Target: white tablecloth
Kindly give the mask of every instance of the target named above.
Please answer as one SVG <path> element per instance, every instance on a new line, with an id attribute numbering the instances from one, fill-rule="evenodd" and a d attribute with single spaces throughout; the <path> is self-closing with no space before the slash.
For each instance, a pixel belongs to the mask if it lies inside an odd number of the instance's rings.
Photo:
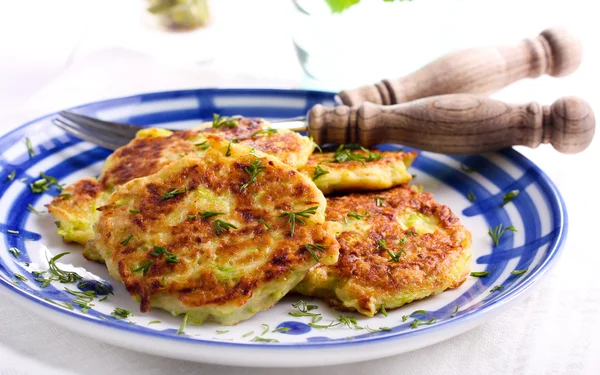
<path id="1" fill-rule="evenodd" d="M 598 190 L 598 162 L 600 158 L 600 141 L 596 141 L 588 150 L 581 154 L 569 156 L 558 154 L 549 146 L 534 150 L 521 150 L 544 170 L 558 186 L 567 204 L 570 222 L 570 231 L 563 256 L 529 296 L 516 306 L 474 330 L 442 343 L 413 352 L 381 360 L 348 365 L 309 369 L 251 369 L 215 366 L 168 359 L 139 353 L 92 340 L 59 327 L 17 306 L 5 295 L 0 296 L 0 375 L 31 374 L 191 374 L 307 374 L 416 374 L 600 374 L 600 284 L 596 278 L 600 261 L 600 246 L 597 239 L 600 204 L 595 200 Z M 18 101 L 2 86 L 1 103 L 12 100 L 15 104 L 0 113 L 2 133 L 32 117 L 52 110 L 93 100 L 145 91 L 208 86 L 254 86 L 289 87 L 301 85 L 296 65 L 270 75 L 264 67 L 247 69 L 219 64 L 175 66 L 121 47 L 108 46 L 79 55 L 72 61 L 56 62 L 54 70 L 29 84 L 40 86 Z M 499 99 L 515 102 L 535 100 L 547 104 L 564 95 L 578 95 L 587 99 L 600 114 L 600 102 L 596 94 L 599 62 L 595 34 L 585 34 L 586 59 L 580 70 L 572 76 L 561 80 L 547 78 L 519 83 L 496 95 Z M 13 77 L 0 62 L 0 78 Z M 540 21 L 540 29 L 548 25 Z"/>

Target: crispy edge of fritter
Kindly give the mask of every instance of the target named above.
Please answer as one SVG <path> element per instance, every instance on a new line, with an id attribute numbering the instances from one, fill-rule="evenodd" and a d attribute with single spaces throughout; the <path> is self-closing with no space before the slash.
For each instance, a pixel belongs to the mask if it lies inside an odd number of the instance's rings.
<path id="1" fill-rule="evenodd" d="M 83 178 L 65 188 L 59 196 L 54 197 L 52 201 L 47 205 L 48 210 L 57 221 L 57 227 L 58 235 L 62 237 L 65 242 L 73 242 L 85 245 L 87 240 L 94 237 L 93 223 L 99 215 L 96 211 L 96 204 L 103 194 L 103 189 L 101 183 L 94 178 Z"/>
<path id="2" fill-rule="evenodd" d="M 430 193 L 422 193 L 408 186 L 400 186 L 383 192 L 356 194 L 339 197 L 328 198 L 327 219 L 340 223 L 345 220 L 357 220 L 347 216 L 351 211 L 363 214 L 368 211 L 369 215 L 363 218 L 370 227 L 365 235 L 342 228 L 337 237 L 340 247 L 340 256 L 338 262 L 332 266 L 318 265 L 312 268 L 295 290 L 302 294 L 323 298 L 333 306 L 357 311 L 371 317 L 384 306 L 388 311 L 410 302 L 440 293 L 447 289 L 459 286 L 468 274 L 470 257 L 471 235 L 447 206 L 436 203 Z M 403 230 L 395 221 L 399 215 L 405 215 L 407 210 L 416 214 L 434 217 L 437 221 L 440 229 L 432 233 L 423 233 L 413 237 L 416 232 L 414 226 Z M 378 245 L 378 240 L 385 240 L 386 246 L 392 253 L 401 254 L 398 262 L 393 262 L 387 250 Z M 378 206 L 377 197 L 383 202 L 384 206 Z M 363 225 L 358 220 L 353 225 Z M 401 245 L 402 239 L 406 239 L 406 243 Z"/>
<path id="3" fill-rule="evenodd" d="M 297 225 L 295 235 L 278 248 L 284 253 L 273 257 L 269 267 L 261 271 L 262 278 L 247 285 L 243 283 L 223 296 L 213 299 L 212 303 L 220 305 L 229 304 L 229 308 L 235 308 L 241 302 L 234 298 L 252 298 L 252 287 L 285 274 L 291 284 L 288 289 L 292 288 L 316 262 L 304 248 L 305 244 L 317 239 L 327 246 L 320 261 L 332 263 L 337 260 L 338 246 L 333 233 L 335 225 L 324 221 L 325 198 L 309 179 L 273 157 L 258 151 L 251 152 L 249 147 L 230 143 L 219 137 L 207 135 L 210 147 L 203 158 L 188 156 L 166 167 L 156 174 L 143 179 L 137 179 L 119 187 L 102 211 L 97 227 L 96 245 L 107 262 L 107 266 L 112 276 L 122 280 L 131 294 L 140 297 L 142 311 L 149 311 L 150 305 L 161 304 L 156 300 L 162 295 L 167 299 L 174 293 L 182 293 L 178 298 L 180 308 L 171 306 L 170 310 L 176 313 L 184 312 L 183 301 L 193 304 L 195 294 L 200 293 L 205 297 L 209 290 L 218 291 L 217 284 L 199 291 L 196 284 L 177 283 L 162 285 L 160 278 L 167 271 L 185 275 L 185 261 L 172 265 L 153 263 L 146 275 L 132 271 L 143 261 L 154 260 L 146 252 L 140 255 L 135 251 L 143 245 L 136 240 L 138 232 L 148 233 L 153 223 L 173 211 L 186 194 L 180 194 L 168 200 L 161 199 L 162 192 L 173 188 L 171 179 L 186 183 L 186 193 L 195 191 L 194 186 L 213 186 L 209 190 L 224 189 L 237 193 L 236 198 L 244 197 L 238 207 L 250 207 L 246 201 L 251 194 L 261 193 L 265 185 L 275 187 L 280 193 L 274 192 L 261 198 L 265 200 L 295 198 L 303 200 L 302 206 L 318 205 L 317 214 L 310 217 L 311 225 Z M 271 228 L 268 232 L 264 225 L 257 220 L 261 217 L 240 211 L 240 220 L 251 220 L 253 224 L 249 228 L 241 227 L 232 235 L 248 232 L 254 246 L 256 242 L 256 235 L 260 234 L 271 241 L 272 231 L 289 231 L 289 224 L 285 217 L 275 216 L 280 219 L 269 218 Z M 256 160 L 257 155 L 266 167 L 261 176 L 242 193 L 239 187 L 249 179 L 246 165 Z M 134 225 L 123 233 L 116 227 L 122 224 L 120 216 L 129 217 L 129 208 L 118 204 L 132 199 L 140 212 L 134 215 L 132 221 Z M 225 159 L 226 151 L 229 147 L 233 160 L 229 169 L 214 162 Z M 185 308 L 197 310 L 196 322 L 215 314 L 202 312 L 204 306 L 190 307 Z M 202 233 L 203 221 L 190 223 L 184 220 L 179 225 L 200 225 L 193 233 Z M 219 175 L 211 176 L 209 172 L 203 173 L 199 170 L 228 172 L 226 179 Z M 282 184 L 287 175 L 296 179 L 295 185 Z M 136 186 L 142 184 L 147 188 L 145 196 L 138 194 Z M 124 233 L 131 233 L 133 238 L 124 245 L 119 235 L 125 238 Z M 284 295 L 262 296 L 273 303 Z M 281 204 L 279 210 L 293 210 L 293 205 Z M 179 244 L 175 249 L 169 247 L 170 251 L 189 247 Z M 181 236 L 191 242 L 196 236 Z M 230 325 L 231 321 L 224 318 L 220 321 Z M 210 284 L 210 280 L 202 279 L 202 283 Z M 134 264 L 125 260 L 130 256 Z M 224 233 L 223 238 L 230 238 L 228 233 Z M 171 227 L 171 231 L 182 228 Z M 170 244 L 153 244 L 163 246 Z"/>
<path id="4" fill-rule="evenodd" d="M 303 173 L 312 178 L 315 183 L 324 194 L 330 194 L 335 192 L 366 191 L 381 190 L 407 183 L 413 178 L 407 170 L 413 162 L 417 156 L 417 152 L 397 152 L 370 150 L 374 154 L 381 155 L 382 159 L 371 161 L 348 161 L 340 163 L 334 161 L 335 152 L 313 153 L 308 160 L 307 164 L 299 169 Z M 315 175 L 315 171 L 318 166 L 327 174 Z M 357 150 L 353 153 L 366 154 L 363 150 Z"/>

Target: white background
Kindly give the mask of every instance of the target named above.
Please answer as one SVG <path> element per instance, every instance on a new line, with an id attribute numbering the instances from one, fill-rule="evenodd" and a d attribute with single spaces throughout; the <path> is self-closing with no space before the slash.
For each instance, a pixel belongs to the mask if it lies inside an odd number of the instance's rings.
<path id="1" fill-rule="evenodd" d="M 300 87 L 341 89 L 345 82 L 316 82 L 303 76 L 290 39 L 289 15 L 290 5 L 287 0 L 215 0 L 212 5 L 214 22 L 208 31 L 180 38 L 189 38 L 180 47 L 170 39 L 157 37 L 140 26 L 139 17 L 140 2 L 131 0 L 109 1 L 57 0 L 0 1 L 0 133 L 41 113 L 98 99 L 147 91 L 192 87 Z M 567 203 L 570 221 L 570 232 L 563 256 L 552 270 L 520 304 L 480 327 L 449 341 L 414 352 L 386 359 L 344 366 L 304 370 L 245 369 L 198 364 L 146 355 L 108 345 L 71 333 L 16 306 L 6 296 L 0 296 L 0 374 L 103 374 L 107 373 L 180 374 L 200 373 L 213 374 L 429 374 L 600 374 L 600 286 L 597 280 L 600 249 L 597 238 L 599 205 L 597 201 L 600 148 L 598 140 L 589 149 L 578 155 L 560 155 L 549 146 L 534 150 L 520 149 L 543 169 L 557 184 Z M 383 35 L 398 52 L 398 76 L 417 67 L 406 64 L 406 53 L 416 62 L 422 56 L 438 55 L 457 47 L 497 44 L 512 44 L 525 37 L 532 37 L 549 26 L 564 25 L 579 36 L 584 44 L 584 63 L 574 75 L 560 79 L 544 78 L 519 82 L 493 97 L 512 102 L 537 101 L 545 105 L 564 95 L 576 95 L 588 100 L 599 114 L 600 101 L 596 92 L 600 76 L 599 34 L 596 5 L 589 1 L 526 1 L 456 0 L 456 10 L 450 14 L 440 14 L 435 0 L 413 0 L 431 2 L 431 17 L 423 17 L 422 22 L 432 27 L 420 28 L 417 34 L 399 26 L 398 35 Z M 431 40 L 442 33 L 444 42 L 425 44 L 418 49 L 402 50 L 402 38 Z M 374 56 L 362 56 L 358 45 L 356 59 L 364 59 L 365 70 L 374 65 Z M 366 15 L 363 27 L 377 27 L 377 20 Z M 356 72 L 348 82 L 360 81 L 361 72 Z M 440 30 L 441 19 L 448 29 Z"/>

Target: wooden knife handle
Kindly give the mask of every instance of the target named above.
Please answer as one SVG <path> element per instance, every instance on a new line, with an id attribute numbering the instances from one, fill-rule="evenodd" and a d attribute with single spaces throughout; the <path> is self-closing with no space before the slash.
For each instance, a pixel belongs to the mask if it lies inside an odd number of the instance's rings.
<path id="1" fill-rule="evenodd" d="M 345 90 L 338 94 L 344 105 L 357 106 L 365 102 L 387 105 L 401 103 L 430 96 L 455 93 L 474 93 L 489 94 L 523 78 L 536 78 L 545 73 L 557 77 L 568 75 L 580 66 L 582 55 L 582 47 L 580 42 L 562 28 L 553 28 L 543 31 L 536 39 L 527 39 L 513 47 L 497 47 L 477 48 L 454 52 L 438 59 L 406 77 L 393 80 L 385 80 L 374 85 L 365 86 L 352 90 Z"/>
<path id="2" fill-rule="evenodd" d="M 564 97 L 557 100 L 550 106 L 541 106 L 535 102 L 516 106 L 481 96 L 466 94 L 452 94 L 421 99 L 402 104 L 388 106 L 366 103 L 359 107 L 340 106 L 333 108 L 316 105 L 309 113 L 309 132 L 318 144 L 335 143 L 359 143 L 367 147 L 383 143 L 398 143 L 424 150 L 449 154 L 479 154 L 517 145 L 522 145 L 534 148 L 543 143 L 550 143 L 561 153 L 576 153 L 582 151 L 591 143 L 595 129 L 595 117 L 588 103 L 577 97 Z"/>

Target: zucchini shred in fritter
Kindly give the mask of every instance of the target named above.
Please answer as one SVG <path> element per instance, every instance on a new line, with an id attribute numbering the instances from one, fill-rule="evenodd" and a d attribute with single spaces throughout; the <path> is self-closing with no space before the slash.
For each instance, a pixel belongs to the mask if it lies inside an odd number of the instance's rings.
<path id="1" fill-rule="evenodd" d="M 318 263 L 331 264 L 337 260 L 338 246 L 335 236 L 336 224 L 325 221 L 325 198 L 310 179 L 273 157 L 243 145 L 233 144 L 220 137 L 208 134 L 205 138 L 209 146 L 202 156 L 189 155 L 165 167 L 155 174 L 132 180 L 118 188 L 103 207 L 96 228 L 96 237 L 86 245 L 102 256 L 111 275 L 124 283 L 131 295 L 140 300 L 142 312 L 149 311 L 151 306 L 160 307 L 176 314 L 189 312 L 190 322 L 199 324 L 206 319 L 229 325 L 249 318 L 256 313 L 269 308 L 301 281 L 308 269 Z M 306 244 L 318 244 L 320 251 L 309 250 Z M 304 212 L 292 220 L 287 213 Z"/>
<path id="2" fill-rule="evenodd" d="M 339 261 L 333 265 L 318 265 L 309 270 L 306 277 L 294 290 L 299 293 L 324 299 L 338 309 L 354 310 L 371 317 L 384 306 L 387 310 L 399 307 L 407 303 L 430 296 L 460 285 L 469 273 L 471 235 L 449 208 L 434 202 L 432 194 L 419 192 L 417 188 L 405 185 L 382 191 L 327 198 L 327 219 L 343 226 L 337 236 L 340 246 Z"/>

